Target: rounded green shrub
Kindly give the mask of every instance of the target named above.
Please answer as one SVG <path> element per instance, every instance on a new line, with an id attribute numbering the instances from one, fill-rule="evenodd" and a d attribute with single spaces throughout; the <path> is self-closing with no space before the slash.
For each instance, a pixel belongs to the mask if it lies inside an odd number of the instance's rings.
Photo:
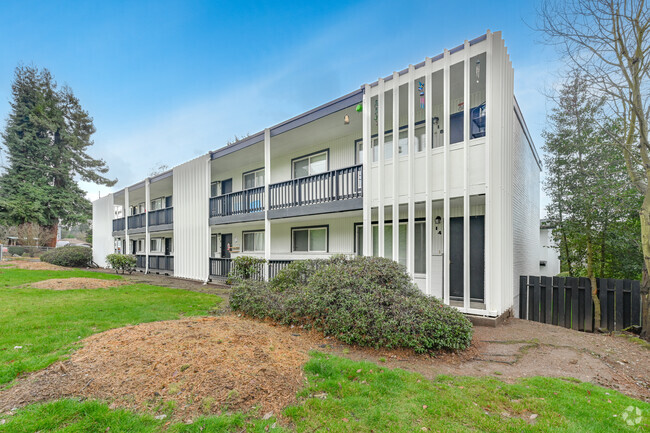
<path id="1" fill-rule="evenodd" d="M 105 257 L 107 262 L 118 274 L 121 270 L 122 275 L 126 272 L 132 273 L 135 270 L 137 262 L 135 255 L 121 254 L 110 254 Z"/>
<path id="2" fill-rule="evenodd" d="M 11 255 L 21 256 L 25 253 L 26 249 L 20 246 L 10 246 L 7 248 L 7 252 Z"/>
<path id="3" fill-rule="evenodd" d="M 43 253 L 40 257 L 41 260 L 55 265 L 66 267 L 86 267 L 91 265 L 92 259 L 92 251 L 90 248 L 78 246 L 63 246 Z"/>
<path id="4" fill-rule="evenodd" d="M 233 289 L 230 300 L 231 308 L 257 318 L 269 318 L 286 325 L 300 325 L 313 328 L 335 337 L 346 343 L 380 348 L 409 348 L 418 353 L 431 352 L 442 350 L 462 350 L 469 346 L 472 336 L 472 325 L 464 315 L 454 308 L 443 304 L 439 299 L 425 295 L 417 289 L 403 266 L 389 259 L 370 257 L 347 258 L 340 256 L 325 260 L 295 262 L 280 272 L 270 283 L 243 281 Z"/>

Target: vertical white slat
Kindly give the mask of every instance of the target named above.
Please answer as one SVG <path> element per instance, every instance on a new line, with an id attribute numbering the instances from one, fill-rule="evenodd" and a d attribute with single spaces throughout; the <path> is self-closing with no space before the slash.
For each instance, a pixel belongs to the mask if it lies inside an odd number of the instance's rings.
<path id="1" fill-rule="evenodd" d="M 484 251 L 485 279 L 484 294 L 486 310 L 489 311 L 492 309 L 492 292 L 493 288 L 492 279 L 492 261 L 493 255 L 491 254 L 492 232 L 490 229 L 492 221 L 491 208 L 492 195 L 491 186 L 491 166 L 490 162 L 491 142 L 491 137 L 493 136 L 494 122 L 492 118 L 494 114 L 492 95 L 492 75 L 493 65 L 492 50 L 493 38 L 492 34 L 488 29 L 486 39 L 486 110 L 485 108 L 486 118 L 485 153 L 485 176 L 484 180 L 485 184 L 485 246 Z"/>
<path id="2" fill-rule="evenodd" d="M 415 163 L 414 156 L 415 151 L 414 128 L 414 120 L 415 116 L 414 107 L 414 66 L 409 64 L 408 81 L 408 146 L 409 150 L 408 155 L 408 172 L 407 177 L 408 189 L 407 242 L 407 269 L 412 278 L 414 275 L 414 239 L 415 235 L 414 230 L 415 223 L 414 182 Z"/>
<path id="3" fill-rule="evenodd" d="M 469 68 L 470 56 L 470 46 L 469 41 L 464 40 L 464 64 L 463 73 L 464 77 L 463 84 L 464 89 L 463 94 L 464 107 L 463 134 L 463 234 L 464 232 L 463 241 L 463 257 L 464 264 L 463 275 L 464 289 L 463 294 L 464 308 L 470 308 L 470 219 L 469 196 L 469 136 L 470 130 L 469 126 L 470 116 L 470 107 L 471 103 L 470 96 Z"/>
<path id="4" fill-rule="evenodd" d="M 150 180 L 148 177 L 145 181 L 145 273 L 148 273 L 149 269 L 149 257 L 151 253 L 150 248 L 150 236 L 148 224 L 148 217 L 150 209 Z"/>
<path id="5" fill-rule="evenodd" d="M 371 206 L 372 202 L 371 197 L 371 147 L 371 114 L 372 110 L 371 103 L 370 86 L 366 84 L 363 97 L 362 115 L 363 123 L 363 209 L 363 254 L 366 256 L 372 256 L 372 235 Z"/>
<path id="6" fill-rule="evenodd" d="M 426 265 L 425 293 L 429 295 L 432 293 L 432 268 L 431 264 L 432 260 L 432 228 L 431 175 L 431 159 L 432 145 L 431 147 L 432 127 L 431 121 L 432 115 L 432 61 L 428 56 L 425 60 L 425 65 L 424 69 L 425 73 L 425 137 L 424 144 L 425 150 L 425 212 L 425 234 L 426 238 L 425 242 L 426 248 L 425 267 Z"/>
<path id="7" fill-rule="evenodd" d="M 377 189 L 378 187 L 378 257 L 384 257 L 385 233 L 385 214 L 384 193 L 385 154 L 384 149 L 385 127 L 385 84 L 383 79 L 379 77 L 378 82 L 378 164 Z"/>
<path id="8" fill-rule="evenodd" d="M 394 71 L 392 80 L 393 90 L 393 176 L 393 186 L 392 229 L 392 254 L 393 260 L 399 263 L 399 179 L 400 181 L 399 172 L 400 161 L 399 152 L 399 129 L 400 125 L 399 114 L 399 73 Z"/>
<path id="9" fill-rule="evenodd" d="M 443 240 L 444 247 L 443 252 L 443 299 L 445 303 L 450 304 L 449 289 L 449 279 L 450 259 L 449 255 L 450 229 L 450 218 L 449 175 L 448 165 L 450 160 L 449 156 L 450 134 L 450 122 L 449 118 L 450 92 L 449 86 L 450 82 L 449 72 L 450 68 L 450 56 L 449 51 L 445 48 L 443 60 L 444 65 L 443 82 L 443 123 L 444 127 L 443 140 L 444 149 L 443 154 Z"/>
<path id="10" fill-rule="evenodd" d="M 125 235 L 125 247 L 122 251 L 123 254 L 126 254 L 130 245 L 130 241 L 128 231 L 129 229 L 128 225 L 129 215 L 130 203 L 129 192 L 129 188 L 125 187 L 124 191 L 125 209 L 124 207 L 125 227 L 124 231 Z"/>
<path id="11" fill-rule="evenodd" d="M 114 239 L 112 233 L 112 225 L 114 213 L 114 197 L 112 193 L 98 199 L 93 202 L 93 218 L 92 222 L 93 234 L 92 250 L 93 254 L 93 260 L 99 267 L 107 267 L 106 256 L 114 252 Z"/>
<path id="12" fill-rule="evenodd" d="M 264 208 L 265 206 L 264 235 L 264 256 L 267 264 L 264 268 L 264 277 L 267 282 L 269 278 L 269 266 L 271 258 L 271 222 L 268 217 L 268 214 L 270 206 L 270 199 L 269 188 L 271 176 L 271 154 L 270 148 L 271 142 L 270 129 L 266 128 L 264 132 L 264 146 L 265 188 L 265 200 Z M 243 236 L 242 238 L 242 248 L 243 246 Z"/>

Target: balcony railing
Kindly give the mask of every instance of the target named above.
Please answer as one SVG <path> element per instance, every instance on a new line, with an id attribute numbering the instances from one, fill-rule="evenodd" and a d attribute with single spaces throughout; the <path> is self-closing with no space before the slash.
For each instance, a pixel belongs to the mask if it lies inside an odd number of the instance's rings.
<path id="1" fill-rule="evenodd" d="M 354 166 L 278 183 L 269 186 L 270 202 L 270 209 L 278 209 L 329 202 L 362 197 L 363 186 L 362 181 L 362 165 Z"/>
<path id="2" fill-rule="evenodd" d="M 174 271 L 174 260 L 173 256 L 149 256 L 149 270 Z"/>
<path id="3" fill-rule="evenodd" d="M 210 258 L 210 275 L 214 277 L 225 278 L 229 277 L 232 269 L 232 258 Z M 268 266 L 269 278 L 274 278 L 280 271 L 288 266 L 294 260 L 270 260 L 266 266 Z M 252 279 L 260 281 L 264 279 L 264 264 L 260 264 L 256 266 L 255 271 L 251 277 Z"/>
<path id="4" fill-rule="evenodd" d="M 140 268 L 144 269 L 146 266 L 146 257 L 145 255 L 141 255 L 137 254 L 139 255 L 135 255 L 136 259 L 136 268 Z"/>
<path id="5" fill-rule="evenodd" d="M 117 218 L 119 219 L 114 219 L 112 223 L 113 225 L 113 231 L 123 231 L 125 228 L 125 218 Z"/>
<path id="6" fill-rule="evenodd" d="M 143 213 L 141 214 L 133 215 L 128 217 L 128 229 L 144 228 L 146 224 L 145 223 L 145 219 L 146 215 L 147 214 Z"/>
<path id="7" fill-rule="evenodd" d="M 168 208 L 148 212 L 149 226 L 161 225 L 166 224 L 173 224 L 173 206 Z"/>
<path id="8" fill-rule="evenodd" d="M 210 198 L 210 217 L 217 217 L 242 214 L 256 212 L 262 212 L 264 209 L 264 187 L 259 187 L 222 195 Z"/>

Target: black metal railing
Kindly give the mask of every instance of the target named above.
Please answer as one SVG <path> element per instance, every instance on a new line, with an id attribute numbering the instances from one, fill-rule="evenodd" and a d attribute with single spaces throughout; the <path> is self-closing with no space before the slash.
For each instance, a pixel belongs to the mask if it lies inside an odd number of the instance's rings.
<path id="1" fill-rule="evenodd" d="M 143 268 L 143 270 L 146 266 L 146 256 L 144 255 L 135 255 L 136 259 L 136 268 Z"/>
<path id="2" fill-rule="evenodd" d="M 149 256 L 149 269 L 151 270 L 174 271 L 174 260 L 173 256 Z"/>
<path id="3" fill-rule="evenodd" d="M 148 212 L 149 226 L 168 224 L 173 223 L 173 206 L 168 208 Z"/>
<path id="4" fill-rule="evenodd" d="M 146 215 L 147 214 L 143 213 L 141 214 L 133 215 L 128 217 L 128 229 L 144 228 L 146 224 L 145 223 L 145 219 Z"/>
<path id="5" fill-rule="evenodd" d="M 232 266 L 232 258 L 210 258 L 210 275 L 215 277 L 226 278 L 231 276 Z M 280 271 L 288 266 L 294 260 L 270 260 L 266 266 L 268 266 L 269 278 L 274 278 Z M 264 278 L 264 268 L 265 264 L 258 264 L 251 278 L 258 281 L 262 281 Z"/>
<path id="6" fill-rule="evenodd" d="M 264 187 L 258 187 L 236 192 L 230 193 L 215 197 L 210 198 L 210 217 L 218 217 L 256 212 L 260 212 L 264 210 Z"/>
<path id="7" fill-rule="evenodd" d="M 343 200 L 362 197 L 363 186 L 362 165 L 354 166 L 278 183 L 269 186 L 270 202 L 270 209 L 277 209 Z"/>
<path id="8" fill-rule="evenodd" d="M 113 231 L 123 231 L 125 228 L 125 218 L 117 218 L 119 219 L 114 219 L 112 223 L 113 225 Z"/>

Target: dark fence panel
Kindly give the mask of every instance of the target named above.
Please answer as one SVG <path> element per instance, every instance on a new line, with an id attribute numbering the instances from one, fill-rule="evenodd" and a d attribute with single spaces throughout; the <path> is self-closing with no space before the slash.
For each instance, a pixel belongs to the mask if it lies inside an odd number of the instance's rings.
<path id="1" fill-rule="evenodd" d="M 125 230 L 125 218 L 117 218 L 119 219 L 114 219 L 112 223 L 113 225 L 113 231 L 121 231 Z"/>
<path id="2" fill-rule="evenodd" d="M 136 255 L 136 267 L 139 268 L 143 268 L 143 270 L 146 266 L 146 256 L 144 255 Z"/>
<path id="3" fill-rule="evenodd" d="M 520 318 L 539 322 L 552 324 L 581 331 L 592 332 L 598 327 L 609 330 L 620 330 L 633 325 L 641 325 L 641 307 L 640 282 L 632 280 L 597 279 L 597 295 L 601 305 L 601 319 L 600 324 L 595 324 L 591 282 L 588 278 L 561 277 L 520 276 Z"/>
<path id="4" fill-rule="evenodd" d="M 149 256 L 149 270 L 173 271 L 174 269 L 173 256 Z"/>
<path id="5" fill-rule="evenodd" d="M 154 211 L 150 211 L 148 214 L 149 222 L 149 226 L 161 225 L 165 224 L 169 224 L 173 223 L 173 207 L 161 209 Z"/>
<path id="6" fill-rule="evenodd" d="M 128 228 L 131 229 L 141 228 L 145 227 L 145 219 L 146 215 L 147 214 L 143 213 L 141 214 L 133 215 L 128 217 Z"/>

